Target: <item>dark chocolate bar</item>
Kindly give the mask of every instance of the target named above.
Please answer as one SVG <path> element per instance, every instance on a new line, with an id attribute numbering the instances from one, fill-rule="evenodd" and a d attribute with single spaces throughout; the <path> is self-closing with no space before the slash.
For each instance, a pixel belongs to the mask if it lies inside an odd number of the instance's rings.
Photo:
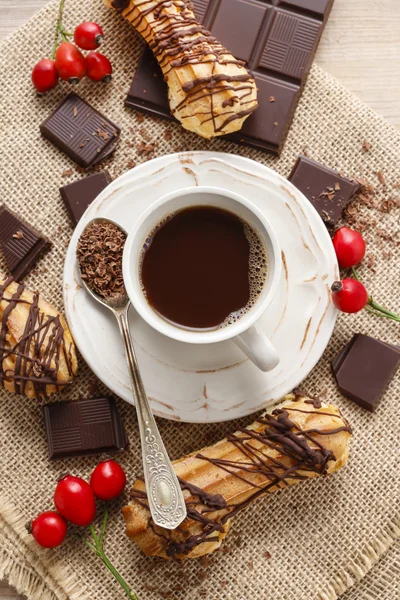
<path id="1" fill-rule="evenodd" d="M 241 130 L 224 138 L 278 155 L 281 151 L 293 118 L 307 75 L 312 64 L 321 35 L 333 4 L 333 0 L 193 0 L 194 10 L 197 18 L 235 57 L 244 61 L 254 76 L 258 89 L 259 108 L 245 121 Z M 162 72 L 150 50 L 146 49 L 134 77 L 125 105 L 158 116 L 175 120 L 170 113 L 167 94 L 167 87 L 163 80 Z"/>
<path id="2" fill-rule="evenodd" d="M 352 339 L 332 361 L 332 367 L 340 392 L 360 406 L 371 412 L 375 411 L 384 392 L 400 363 L 400 347 L 389 344 L 363 334 L 355 334 Z"/>
<path id="3" fill-rule="evenodd" d="M 29 273 L 42 255 L 52 247 L 52 243 L 39 232 L 4 205 L 0 205 L 0 244 L 8 267 L 15 280 L 19 280 Z"/>
<path id="4" fill-rule="evenodd" d="M 115 148 L 120 132 L 120 128 L 90 105 L 76 94 L 71 92 L 54 111 L 40 126 L 41 134 L 53 143 L 73 160 L 84 168 L 88 168 L 97 164 L 102 160 L 108 157 Z"/>
<path id="5" fill-rule="evenodd" d="M 103 171 L 86 177 L 60 188 L 60 193 L 72 222 L 76 226 L 78 222 L 90 204 L 111 181 L 111 177 L 108 171 Z"/>
<path id="6" fill-rule="evenodd" d="M 60 402 L 44 405 L 43 410 L 47 440 L 50 459 L 58 459 L 76 456 L 81 456 L 105 453 L 113 454 L 124 450 L 129 443 L 114 398 L 94 398 Z"/>
<path id="7" fill-rule="evenodd" d="M 312 204 L 328 227 L 334 227 L 338 222 L 341 217 L 343 209 L 347 206 L 356 192 L 360 189 L 361 185 L 357 182 L 341 175 L 336 171 L 325 166 L 312 159 L 300 155 L 296 162 L 288 179 L 305 195 Z"/>

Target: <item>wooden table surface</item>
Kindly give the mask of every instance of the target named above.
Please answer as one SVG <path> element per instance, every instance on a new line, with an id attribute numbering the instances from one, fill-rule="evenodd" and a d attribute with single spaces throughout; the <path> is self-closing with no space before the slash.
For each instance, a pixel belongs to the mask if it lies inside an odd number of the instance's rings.
<path id="1" fill-rule="evenodd" d="M 399 0 L 335 0 L 334 7 L 317 54 L 317 63 L 327 71 L 338 78 L 346 87 L 357 95 L 365 102 L 394 125 L 400 129 L 400 13 Z M 24 0 L 20 3 L 9 0 L 0 0 L 0 40 L 24 23 L 29 17 L 46 4 L 47 0 Z M 0 599 L 19 600 L 19 596 L 4 583 L 0 582 Z M 35 60 L 43 57 L 32 57 L 32 64 Z"/>

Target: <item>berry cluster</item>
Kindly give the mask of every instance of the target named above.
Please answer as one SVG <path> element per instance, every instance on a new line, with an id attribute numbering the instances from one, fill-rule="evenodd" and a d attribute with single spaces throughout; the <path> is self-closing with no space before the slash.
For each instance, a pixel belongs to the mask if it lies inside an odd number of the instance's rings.
<path id="1" fill-rule="evenodd" d="M 52 55 L 50 59 L 41 59 L 34 67 L 32 71 L 32 82 L 39 94 L 43 94 L 55 87 L 60 79 L 66 81 L 70 84 L 77 84 L 82 78 L 86 76 L 93 81 L 107 83 L 111 80 L 112 66 L 108 58 L 96 50 L 104 40 L 104 35 L 100 26 L 93 22 L 83 22 L 75 29 L 74 33 L 70 33 L 65 30 L 62 23 L 64 0 L 61 0 Z M 80 50 L 91 51 L 85 56 Z M 73 37 L 75 45 L 68 40 Z"/>
<path id="2" fill-rule="evenodd" d="M 98 464 L 91 475 L 90 485 L 84 479 L 67 474 L 59 479 L 54 495 L 54 503 L 58 512 L 48 511 L 40 514 L 31 524 L 31 532 L 36 541 L 43 547 L 52 548 L 60 545 L 63 541 L 67 532 L 67 521 L 77 526 L 86 527 L 92 524 L 96 514 L 95 497 L 105 501 L 113 499 L 121 495 L 125 487 L 126 481 L 125 473 L 119 464 L 112 460 L 107 460 Z"/>
<path id="3" fill-rule="evenodd" d="M 385 317 L 400 322 L 400 316 L 377 304 L 368 293 L 365 287 L 359 279 L 354 267 L 362 261 L 365 255 L 366 249 L 366 244 L 360 233 L 346 227 L 342 227 L 335 234 L 333 238 L 333 243 L 339 265 L 342 268 L 352 268 L 353 278 L 349 277 L 342 280 L 334 282 L 331 288 L 332 292 L 332 299 L 335 306 L 341 311 L 347 313 L 356 313 L 365 308 L 377 316 Z"/>
<path id="4" fill-rule="evenodd" d="M 47 511 L 40 514 L 33 521 L 30 526 L 30 530 L 37 543 L 45 548 L 54 548 L 61 545 L 67 533 L 67 522 L 79 527 L 90 527 L 91 540 L 74 531 L 75 535 L 99 557 L 123 589 L 130 600 L 138 600 L 135 593 L 111 562 L 104 551 L 104 540 L 109 514 L 107 501 L 106 503 L 100 531 L 96 531 L 93 522 L 96 515 L 96 504 L 95 497 L 104 501 L 113 500 L 122 494 L 126 484 L 126 476 L 121 466 L 113 460 L 108 459 L 98 464 L 91 475 L 90 484 L 82 478 L 67 474 L 59 478 L 54 495 L 54 503 L 57 511 Z"/>

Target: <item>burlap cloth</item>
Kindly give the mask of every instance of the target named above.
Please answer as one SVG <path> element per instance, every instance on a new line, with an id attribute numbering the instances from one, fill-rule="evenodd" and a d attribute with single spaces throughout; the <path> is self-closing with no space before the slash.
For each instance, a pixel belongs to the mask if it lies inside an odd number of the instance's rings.
<path id="1" fill-rule="evenodd" d="M 303 386 L 314 394 L 327 389 L 330 400 L 340 406 L 355 428 L 349 465 L 329 480 L 316 480 L 266 498 L 237 517 L 224 551 L 212 556 L 208 565 L 188 561 L 183 566 L 146 559 L 124 535 L 124 522 L 119 513 L 122 502 L 115 503 L 106 542 L 109 555 L 142 600 L 169 597 L 179 600 L 186 598 L 277 600 L 334 600 L 365 577 L 363 582 L 347 595 L 348 600 L 391 600 L 399 597 L 399 548 L 394 541 L 400 537 L 399 476 L 400 378 L 393 380 L 379 409 L 373 416 L 344 398 L 337 391 L 329 367 L 330 359 L 357 330 L 399 344 L 399 325 L 364 312 L 356 316 L 340 316 L 326 353 Z M 122 126 L 122 138 L 114 158 L 107 165 L 114 177 L 150 157 L 137 151 L 140 143 L 158 143 L 153 157 L 182 149 L 211 149 L 239 153 L 269 165 L 287 176 L 299 152 L 306 150 L 311 157 L 351 175 L 366 176 L 376 185 L 378 208 L 361 208 L 367 220 L 376 219 L 377 224 L 365 232 L 371 256 L 360 272 L 366 284 L 380 301 L 400 313 L 399 280 L 400 272 L 399 209 L 381 213 L 382 202 L 400 195 L 395 185 L 400 183 L 400 139 L 398 133 L 319 68 L 314 65 L 281 159 L 221 141 L 209 144 L 177 127 L 146 116 L 142 123 L 133 112 L 123 108 L 123 103 L 142 45 L 132 28 L 104 7 L 102 1 L 67 2 L 65 23 L 68 29 L 89 18 L 101 22 L 107 35 L 104 50 L 114 63 L 115 76 L 110 86 L 81 83 L 78 92 Z M 94 457 L 49 463 L 40 406 L 33 401 L 1 391 L 0 398 L 0 495 L 0 577 L 8 576 L 10 583 L 33 600 L 117 600 L 123 593 L 96 557 L 73 536 L 57 551 L 40 552 L 27 535 L 24 524 L 41 510 L 51 508 L 55 479 L 61 470 L 87 476 L 95 464 Z M 29 82 L 32 63 L 50 52 L 57 7 L 53 2 L 1 45 L 0 94 L 0 198 L 52 238 L 55 247 L 40 264 L 39 271 L 25 281 L 62 309 L 61 285 L 64 255 L 72 231 L 58 192 L 58 187 L 81 176 L 75 165 L 39 135 L 39 124 L 66 93 L 63 85 L 45 98 L 37 98 Z M 189 425 L 158 421 L 172 458 L 218 440 L 233 424 Z M 131 482 L 142 471 L 134 407 L 118 402 L 131 440 L 131 449 L 120 458 Z M 94 377 L 81 360 L 79 377 L 67 396 L 75 398 L 89 393 Z M 387 185 L 379 184 L 376 171 L 382 171 Z M 361 149 L 365 139 L 373 146 L 368 153 Z M 168 142 L 163 135 L 168 127 L 173 136 Z M 381 566 L 372 567 L 387 550 Z M 70 177 L 61 177 L 64 170 L 74 171 Z"/>

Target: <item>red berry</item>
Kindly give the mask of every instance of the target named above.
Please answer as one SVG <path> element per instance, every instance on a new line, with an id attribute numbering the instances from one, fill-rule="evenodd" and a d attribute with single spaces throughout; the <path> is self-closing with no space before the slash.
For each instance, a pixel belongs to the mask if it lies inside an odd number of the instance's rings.
<path id="1" fill-rule="evenodd" d="M 85 50 L 93 50 L 99 47 L 104 40 L 104 36 L 103 32 L 101 28 L 97 23 L 93 22 L 83 22 L 75 29 L 74 36 L 74 40 L 77 46 Z"/>
<path id="2" fill-rule="evenodd" d="M 91 52 L 86 56 L 87 66 L 87 75 L 91 80 L 96 81 L 102 81 L 107 84 L 111 79 L 112 69 L 111 63 L 107 57 L 102 54 L 98 52 Z"/>
<path id="3" fill-rule="evenodd" d="M 76 46 L 68 42 L 62 42 L 56 52 L 55 61 L 57 70 L 61 79 L 67 81 L 71 84 L 77 83 L 86 75 L 86 61 L 84 56 Z"/>
<path id="4" fill-rule="evenodd" d="M 34 67 L 32 71 L 32 81 L 34 86 L 39 93 L 42 94 L 52 89 L 57 85 L 59 76 L 57 72 L 56 67 L 55 61 L 48 59 L 43 59 L 37 63 Z"/>
<path id="5" fill-rule="evenodd" d="M 72 523 L 79 526 L 87 526 L 91 524 L 95 516 L 96 511 L 95 500 L 92 489 L 88 483 L 80 478 L 69 475 L 67 475 L 58 481 L 54 496 L 54 503 L 59 513 L 66 519 Z"/>
<path id="6" fill-rule="evenodd" d="M 339 264 L 342 268 L 348 268 L 356 265 L 364 258 L 366 247 L 365 243 L 362 237 L 358 232 L 346 227 L 343 227 L 334 234 L 333 243 Z"/>
<path id="7" fill-rule="evenodd" d="M 368 294 L 366 289 L 362 283 L 352 278 L 348 278 L 334 283 L 331 288 L 332 292 L 332 299 L 335 306 L 341 311 L 347 313 L 355 313 L 361 311 L 366 305 L 368 301 Z"/>
<path id="8" fill-rule="evenodd" d="M 98 464 L 94 470 L 90 480 L 90 484 L 95 495 L 102 500 L 110 500 L 119 496 L 124 490 L 126 483 L 126 476 L 121 466 L 113 460 L 108 460 Z"/>
<path id="9" fill-rule="evenodd" d="M 31 524 L 31 531 L 34 538 L 42 547 L 49 548 L 53 548 L 62 544 L 67 532 L 67 525 L 64 519 L 57 513 L 53 511 L 48 511 L 40 514 Z"/>

